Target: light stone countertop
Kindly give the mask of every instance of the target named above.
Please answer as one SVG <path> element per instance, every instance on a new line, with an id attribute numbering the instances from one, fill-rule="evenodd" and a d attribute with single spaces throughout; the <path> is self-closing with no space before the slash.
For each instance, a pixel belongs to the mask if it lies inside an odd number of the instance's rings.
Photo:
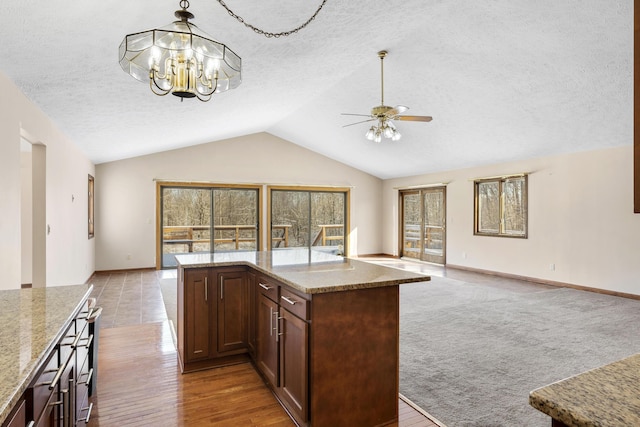
<path id="1" fill-rule="evenodd" d="M 64 327 L 69 324 L 85 300 L 89 297 L 92 285 L 72 285 L 30 289 L 0 290 L 0 425 L 6 420 L 14 406 L 35 376 L 40 365 L 44 362 L 43 358 L 47 356 L 65 332 Z"/>
<path id="2" fill-rule="evenodd" d="M 535 390 L 530 393 L 529 402 L 535 408 L 570 427 L 607 427 L 640 426 L 640 353 L 621 360 L 577 375 Z"/>
<path id="3" fill-rule="evenodd" d="M 380 287 L 398 285 L 403 283 L 422 282 L 430 280 L 430 276 L 329 254 L 321 251 L 302 249 L 283 249 L 274 251 L 257 252 L 253 251 L 179 255 L 175 257 L 180 267 L 185 268 L 214 267 L 245 265 L 255 268 L 265 274 L 281 281 L 293 288 L 308 294 L 314 294 Z"/>

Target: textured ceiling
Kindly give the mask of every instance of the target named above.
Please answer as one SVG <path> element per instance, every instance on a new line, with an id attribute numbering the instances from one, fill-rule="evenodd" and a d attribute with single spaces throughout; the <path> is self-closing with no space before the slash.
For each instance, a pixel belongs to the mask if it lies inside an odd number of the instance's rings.
<path id="1" fill-rule="evenodd" d="M 126 34 L 163 26 L 174 20 L 173 12 L 179 8 L 178 1 L 160 0 L 112 1 L 26 0 L 9 3 L 3 0 L 0 10 L 0 69 L 68 135 L 94 163 L 98 163 L 265 131 L 384 179 L 540 156 L 633 144 L 633 2 L 629 0 L 494 0 L 480 1 L 458 0 L 328 0 L 318 17 L 306 28 L 293 36 L 269 39 L 253 32 L 232 18 L 216 0 L 191 0 L 190 9 L 199 28 L 227 45 L 243 58 L 243 82 L 238 89 L 220 94 L 208 103 L 151 95 L 149 87 L 124 73 L 118 65 L 118 46 Z M 390 52 L 385 62 L 385 104 L 410 106 L 409 114 L 434 116 L 432 123 L 397 122 L 403 137 L 398 143 L 385 140 L 378 144 L 365 140 L 366 124 L 342 127 L 354 121 L 340 112 L 367 114 L 380 100 L 380 66 L 376 53 L 384 48 Z M 294 28 L 311 16 L 322 0 L 226 0 L 226 4 L 246 21 L 273 33 Z"/>

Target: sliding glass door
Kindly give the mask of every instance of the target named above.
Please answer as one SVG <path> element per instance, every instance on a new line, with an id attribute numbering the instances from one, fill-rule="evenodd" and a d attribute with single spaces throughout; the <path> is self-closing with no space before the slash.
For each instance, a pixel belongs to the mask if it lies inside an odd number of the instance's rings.
<path id="1" fill-rule="evenodd" d="M 258 219 L 258 190 L 222 188 L 213 189 L 213 197 L 214 219 L 213 223 L 214 243 L 214 251 L 258 250 L 259 246 Z"/>
<path id="2" fill-rule="evenodd" d="M 401 255 L 425 261 L 441 264 L 445 264 L 446 244 L 446 229 L 445 225 L 446 213 L 446 188 L 443 186 L 412 190 L 401 191 L 402 221 L 402 244 Z"/>
<path id="3" fill-rule="evenodd" d="M 257 250 L 259 246 L 258 214 L 259 210 L 259 188 L 247 188 L 200 186 L 188 186 L 167 183 L 158 185 L 159 201 L 158 205 L 160 222 L 159 226 L 157 255 L 161 268 L 169 268 L 176 267 L 175 255 L 190 253 L 207 253 L 227 251 Z"/>
<path id="4" fill-rule="evenodd" d="M 305 247 L 337 254 L 345 254 L 345 235 L 347 216 L 347 190 L 322 190 L 279 188 L 269 188 L 270 210 L 270 247 L 274 249 L 295 248 Z"/>

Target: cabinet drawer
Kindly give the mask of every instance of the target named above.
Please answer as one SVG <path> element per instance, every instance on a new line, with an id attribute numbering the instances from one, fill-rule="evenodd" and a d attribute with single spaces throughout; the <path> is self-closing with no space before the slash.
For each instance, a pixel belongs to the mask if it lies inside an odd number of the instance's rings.
<path id="1" fill-rule="evenodd" d="M 58 386 L 63 372 L 64 364 L 60 365 L 59 362 L 59 353 L 57 349 L 53 351 L 51 356 L 40 375 L 29 389 L 30 396 L 32 404 L 34 418 L 38 419 L 52 396 L 59 388 Z"/>
<path id="2" fill-rule="evenodd" d="M 89 311 L 90 311 L 88 307 L 89 302 L 87 301 L 86 300 L 76 318 L 76 333 L 80 333 L 87 327 Z"/>
<path id="3" fill-rule="evenodd" d="M 93 370 L 89 366 L 88 358 L 82 362 L 82 364 L 77 373 L 76 389 L 75 394 L 75 400 L 74 407 L 76 420 L 82 418 L 84 408 L 88 407 L 88 398 L 89 384 L 93 375 Z"/>
<path id="4" fill-rule="evenodd" d="M 93 340 L 93 334 L 89 334 L 89 328 L 87 323 L 84 323 L 84 330 L 78 331 L 79 337 L 77 341 L 75 349 L 76 353 L 76 366 L 81 366 L 85 359 L 88 359 L 88 355 L 91 344 Z"/>
<path id="5" fill-rule="evenodd" d="M 302 297 L 294 293 L 283 287 L 280 290 L 280 298 L 279 302 L 280 306 L 304 320 L 308 320 L 309 312 L 309 301 Z"/>
<path id="6" fill-rule="evenodd" d="M 275 302 L 278 302 L 279 290 L 280 286 L 272 281 L 263 277 L 258 277 L 258 284 L 256 288 L 259 292 Z"/>

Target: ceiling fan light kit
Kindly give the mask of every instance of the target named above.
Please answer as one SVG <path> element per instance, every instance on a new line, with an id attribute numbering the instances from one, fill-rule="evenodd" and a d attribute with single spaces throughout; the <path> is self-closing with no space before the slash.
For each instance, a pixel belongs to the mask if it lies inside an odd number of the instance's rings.
<path id="1" fill-rule="evenodd" d="M 393 107 L 384 105 L 384 67 L 383 62 L 388 52 L 383 50 L 377 53 L 381 63 L 381 104 L 372 108 L 371 113 L 367 115 L 362 114 L 342 113 L 344 115 L 369 117 L 369 119 L 349 124 L 342 127 L 346 127 L 367 122 L 375 121 L 376 123 L 372 125 L 364 136 L 369 140 L 377 142 L 381 142 L 383 137 L 393 141 L 397 141 L 401 139 L 401 135 L 394 124 L 393 120 L 430 122 L 433 118 L 430 116 L 412 116 L 402 115 L 402 113 L 408 110 L 408 107 L 400 105 Z"/>
<path id="2" fill-rule="evenodd" d="M 383 136 L 393 141 L 397 141 L 401 139 L 401 134 L 397 130 L 394 124 L 390 121 L 386 121 L 383 125 L 372 126 L 367 132 L 365 136 L 368 140 L 377 142 L 381 142 Z"/>

